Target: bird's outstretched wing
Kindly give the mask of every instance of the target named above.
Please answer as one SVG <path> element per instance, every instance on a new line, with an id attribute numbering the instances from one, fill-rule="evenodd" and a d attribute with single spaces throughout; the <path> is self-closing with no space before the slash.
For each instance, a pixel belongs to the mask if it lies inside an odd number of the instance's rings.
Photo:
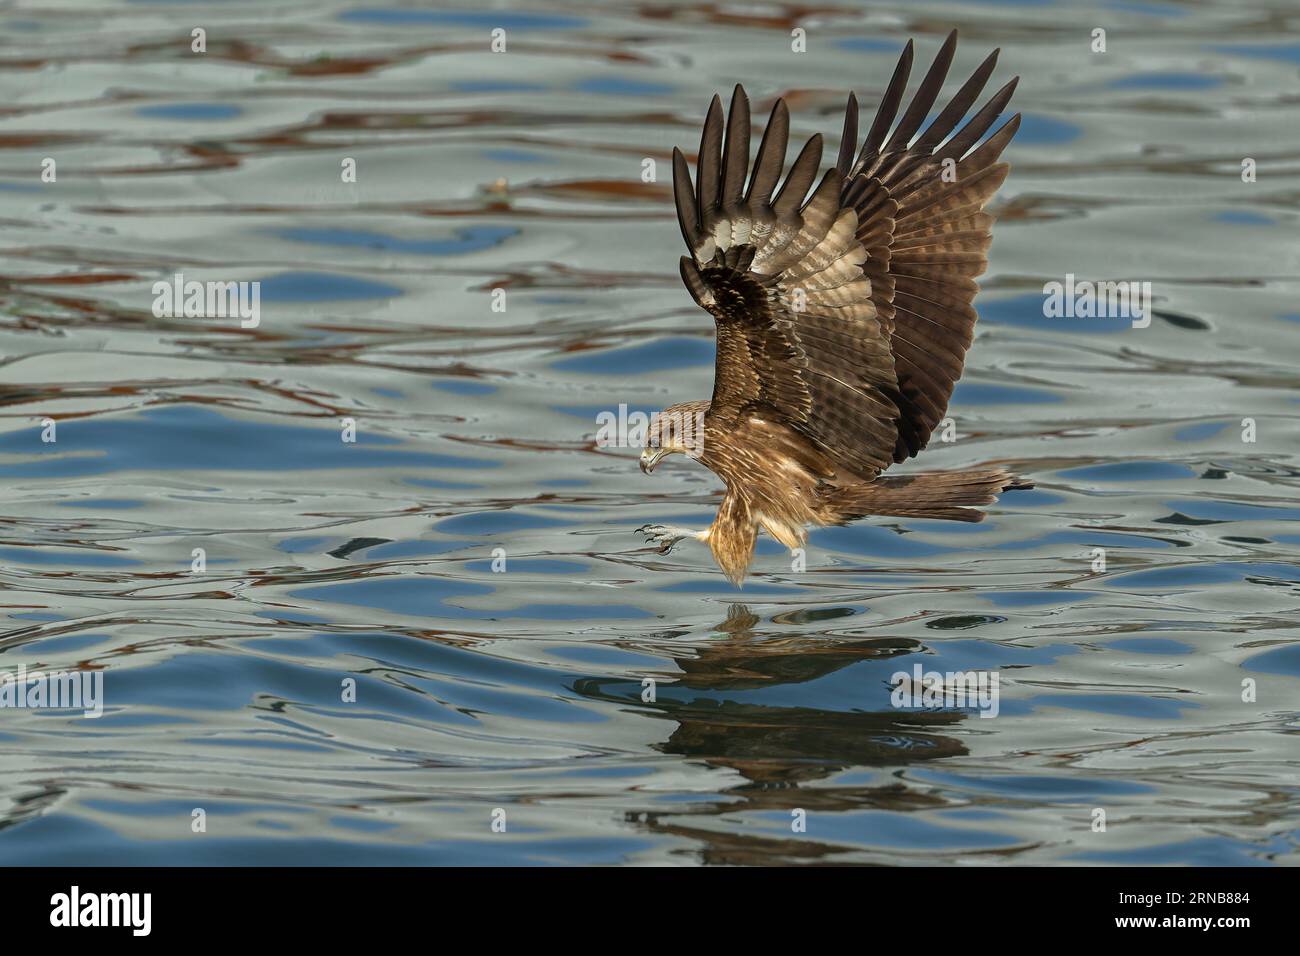
<path id="1" fill-rule="evenodd" d="M 951 135 L 983 90 L 997 62 L 998 50 L 987 58 L 919 138 L 917 134 L 942 89 L 956 48 L 956 31 L 951 32 L 896 127 L 895 122 L 914 59 L 912 41 L 907 44 L 856 159 L 858 108 L 855 96 L 850 94 L 836 170 L 843 176 L 841 203 L 858 214 L 857 238 L 869 253 L 864 267 L 879 320 L 888 335 L 900 394 L 898 432 L 892 460 L 903 461 L 924 448 L 944 415 L 970 345 L 977 316 L 972 303 L 978 288 L 974 279 L 986 270 L 992 217 L 982 210 L 1006 177 L 1010 166 L 996 161 L 1020 125 L 1018 113 L 976 148 L 1008 104 L 1019 77 L 1004 85 L 955 135 Z"/>
<path id="2" fill-rule="evenodd" d="M 983 211 L 1010 168 L 997 159 L 1020 125 L 1018 113 L 982 142 L 1009 102 L 1018 78 L 1003 86 L 960 130 L 956 129 L 982 92 L 996 64 L 997 51 L 988 57 L 920 136 L 919 132 L 944 85 L 957 43 L 953 30 L 897 124 L 913 57 L 909 40 L 857 156 L 858 105 L 850 94 L 838 161 L 804 202 L 821 163 L 822 137 L 810 138 L 773 198 L 784 168 L 790 118 L 784 102 L 778 99 L 749 172 L 750 112 L 744 88 L 736 87 L 725 131 L 719 97 L 710 104 L 701 141 L 695 186 L 681 152 L 674 150 L 674 191 L 679 221 L 691 255 L 681 260 L 682 277 L 695 300 L 716 317 L 717 355 L 711 416 L 724 422 L 745 415 L 774 416 L 840 465 L 866 479 L 919 452 L 943 417 L 973 337 L 975 278 L 986 270 L 992 217 Z"/>
<path id="3" fill-rule="evenodd" d="M 787 149 L 789 119 L 784 101 L 776 102 L 749 176 L 750 110 L 744 89 L 736 86 L 724 135 L 721 102 L 715 95 L 707 115 L 699 152 L 697 182 L 693 188 L 684 155 L 674 149 L 674 192 L 679 222 L 691 255 L 681 258 L 681 275 L 695 301 L 714 316 L 717 329 L 715 384 L 709 415 L 715 424 L 739 423 L 744 416 L 775 420 L 807 439 L 811 447 L 865 479 L 889 466 L 898 437 L 899 399 L 892 354 L 861 266 L 868 255 L 857 235 L 861 232 L 857 211 L 842 204 L 843 174 L 831 168 L 805 203 L 821 161 L 822 137 L 813 135 L 795 160 L 777 194 Z"/>

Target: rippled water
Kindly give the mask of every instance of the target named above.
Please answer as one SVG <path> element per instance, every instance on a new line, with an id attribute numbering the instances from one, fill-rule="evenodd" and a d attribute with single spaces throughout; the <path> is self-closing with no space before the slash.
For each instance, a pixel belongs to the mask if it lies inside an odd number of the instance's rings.
<path id="1" fill-rule="evenodd" d="M 0 710 L 0 860 L 10 863 L 620 863 L 932 862 L 1253 864 L 1297 861 L 1300 550 L 1300 314 L 1296 314 L 1299 19 L 1292 3 L 848 4 L 798 20 L 791 7 L 661 3 L 452 11 L 358 3 L 18 3 L 0 14 L 0 190 L 4 235 L 0 288 L 1 668 L 101 670 L 106 713 Z M 596 415 L 709 395 L 712 326 L 681 288 L 666 161 L 673 145 L 692 146 L 709 97 L 743 80 L 760 109 L 785 94 L 797 133 L 836 135 L 847 88 L 872 108 L 908 35 L 925 65 L 950 27 L 961 28 L 956 80 L 1001 45 L 996 85 L 1017 73 L 1024 127 L 1013 145 L 969 369 L 951 406 L 961 438 L 927 451 L 921 469 L 1007 461 L 1039 487 L 1006 496 L 982 525 L 880 519 L 812 534 L 806 572 L 766 538 L 743 592 L 730 588 L 701 547 L 659 556 L 631 532 L 651 520 L 704 526 L 719 495 L 715 478 L 680 458 L 645 478 L 631 450 L 595 446 Z M 1066 276 L 1152 281 L 1158 313 L 1152 324 L 1042 317 L 1042 283 Z M 994 669 L 1001 678 L 1001 714 L 891 708 L 888 677 L 919 662 L 928 670 Z M 178 272 L 199 280 L 262 280 L 262 322 L 152 316 L 152 283 Z M 802 22 L 811 52 L 791 54 L 789 30 Z M 1108 53 L 1089 51 L 1092 28 L 1107 29 Z M 644 157 L 659 161 L 659 183 L 640 181 Z M 507 53 L 488 52 L 494 27 L 506 29 Z M 1258 182 L 1242 183 L 1242 157 L 1258 161 Z M 191 29 L 202 26 L 208 52 L 190 52 Z M 341 442 L 342 418 L 356 420 L 357 442 Z"/>

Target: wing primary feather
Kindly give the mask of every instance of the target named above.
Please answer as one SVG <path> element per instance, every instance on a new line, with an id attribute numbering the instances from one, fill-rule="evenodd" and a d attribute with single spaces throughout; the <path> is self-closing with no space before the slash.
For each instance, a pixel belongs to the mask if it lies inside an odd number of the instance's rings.
<path id="1" fill-rule="evenodd" d="M 778 99 L 773 108 L 761 140 L 746 200 L 751 209 L 762 208 L 768 204 L 781 173 L 788 147 L 789 114 L 784 100 Z"/>
<path id="2" fill-rule="evenodd" d="M 982 92 L 997 62 L 999 50 L 994 50 L 971 76 L 917 142 L 913 148 L 929 154 L 933 148 L 952 132 Z"/>
<path id="3" fill-rule="evenodd" d="M 937 158 L 952 158 L 961 159 L 965 154 L 991 127 L 1001 115 L 1015 90 L 1020 77 L 1015 77 L 1001 88 L 971 119 L 955 136 L 936 153 Z"/>
<path id="4" fill-rule="evenodd" d="M 1021 122 L 1021 113 L 1016 113 L 992 135 L 966 158 L 962 165 L 963 169 L 968 166 L 973 171 L 978 171 L 984 166 L 996 160 L 1010 140 L 1018 130 Z"/>
<path id="5" fill-rule="evenodd" d="M 858 121 L 859 108 L 857 99 L 854 93 L 850 91 L 846 105 L 845 118 L 836 167 L 842 176 L 848 176 L 850 168 L 857 145 Z"/>
<path id="6" fill-rule="evenodd" d="M 955 51 L 957 36 L 955 28 L 949 34 L 885 148 L 885 153 L 906 148 L 933 106 L 941 90 Z"/>
<path id="7" fill-rule="evenodd" d="M 721 99 L 715 94 L 710 103 L 703 129 L 697 162 L 697 207 L 701 226 L 706 222 L 706 212 L 717 207 L 723 131 Z"/>
<path id="8" fill-rule="evenodd" d="M 904 94 L 909 77 L 914 55 L 914 42 L 909 39 L 900 58 L 890 82 L 882 99 L 875 118 L 861 149 L 855 167 L 860 168 L 866 166 L 868 157 L 877 154 L 896 116 Z"/>
<path id="9" fill-rule="evenodd" d="M 842 176 L 836 168 L 832 167 L 827 169 L 817 188 L 808 199 L 803 208 L 810 207 L 815 201 L 822 200 L 830 209 L 835 209 L 838 205 L 837 199 L 842 187 Z M 818 240 L 819 245 L 824 236 Z"/>
<path id="10" fill-rule="evenodd" d="M 823 140 L 821 134 L 814 134 L 807 142 L 793 164 L 772 206 L 778 217 L 788 217 L 802 207 L 803 202 L 820 166 L 823 146 Z"/>
<path id="11" fill-rule="evenodd" d="M 742 199 L 748 164 L 751 122 L 749 101 L 743 87 L 737 84 L 733 92 L 728 119 L 725 145 L 722 162 L 721 206 L 725 209 L 733 209 L 739 206 Z"/>
<path id="12" fill-rule="evenodd" d="M 678 220 L 687 248 L 693 252 L 701 244 L 702 238 L 696 202 L 688 167 L 685 159 L 679 148 L 673 147 L 673 189 Z"/>

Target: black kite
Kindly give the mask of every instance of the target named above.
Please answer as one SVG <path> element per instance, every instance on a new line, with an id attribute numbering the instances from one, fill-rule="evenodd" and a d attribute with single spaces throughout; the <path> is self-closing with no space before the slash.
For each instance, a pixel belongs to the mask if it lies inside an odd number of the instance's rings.
<path id="1" fill-rule="evenodd" d="M 980 144 L 1008 103 L 1018 78 L 1011 80 L 952 136 L 984 88 L 998 57 L 994 50 L 922 134 L 917 136 L 943 85 L 957 44 L 952 32 L 896 126 L 914 54 L 909 40 L 856 159 L 858 105 L 850 93 L 837 163 L 804 201 L 821 163 L 822 137 L 812 136 L 777 189 L 785 163 L 790 118 L 784 100 L 776 101 L 749 174 L 750 108 L 744 89 L 736 86 L 725 128 L 720 100 L 715 95 L 705 118 L 694 186 L 681 150 L 673 150 L 675 208 L 690 255 L 681 258 L 682 278 L 694 299 L 716 322 L 715 382 L 712 400 L 677 404 L 654 416 L 640 460 L 647 473 L 665 456 L 679 451 L 696 457 L 725 482 L 726 492 L 713 525 L 702 532 L 659 526 L 640 528 L 665 551 L 688 535 L 707 542 L 727 578 L 739 585 L 750 563 L 759 526 L 790 549 L 804 545 L 808 525 L 837 525 L 871 514 L 979 521 L 998 491 L 1029 485 L 1004 470 L 990 469 L 880 478 L 884 470 L 919 453 L 943 418 L 974 333 L 976 278 L 986 270 L 992 217 L 983 210 L 1010 169 L 997 159 L 1020 125 L 1018 113 Z"/>

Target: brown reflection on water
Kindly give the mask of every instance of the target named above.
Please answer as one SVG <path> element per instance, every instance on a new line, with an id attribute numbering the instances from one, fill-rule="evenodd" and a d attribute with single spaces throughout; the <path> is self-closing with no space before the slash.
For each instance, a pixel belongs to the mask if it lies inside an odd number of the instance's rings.
<path id="1" fill-rule="evenodd" d="M 785 632 L 761 630 L 761 619 L 744 604 L 732 604 L 716 630 L 726 638 L 672 658 L 681 671 L 676 683 L 660 686 L 715 694 L 684 702 L 677 692 L 639 705 L 645 712 L 676 724 L 655 749 L 737 774 L 743 779 L 718 791 L 719 801 L 705 801 L 666 813 L 654 811 L 630 815 L 629 819 L 654 831 L 702 841 L 702 860 L 711 863 L 823 861 L 846 850 L 802 836 L 792 839 L 714 831 L 682 822 L 686 817 L 713 817 L 751 811 L 840 811 L 878 809 L 901 811 L 944 806 L 945 800 L 901 785 L 825 786 L 818 783 L 850 768 L 892 767 L 968 754 L 963 742 L 943 732 L 960 724 L 967 715 L 953 711 L 865 712 L 803 706 L 762 705 L 725 700 L 725 691 L 744 691 L 814 681 L 858 662 L 916 653 L 923 646 L 916 640 L 886 637 L 858 640 L 820 634 L 778 635 Z M 584 679 L 574 686 L 582 696 L 608 701 L 627 700 L 604 682 Z"/>

